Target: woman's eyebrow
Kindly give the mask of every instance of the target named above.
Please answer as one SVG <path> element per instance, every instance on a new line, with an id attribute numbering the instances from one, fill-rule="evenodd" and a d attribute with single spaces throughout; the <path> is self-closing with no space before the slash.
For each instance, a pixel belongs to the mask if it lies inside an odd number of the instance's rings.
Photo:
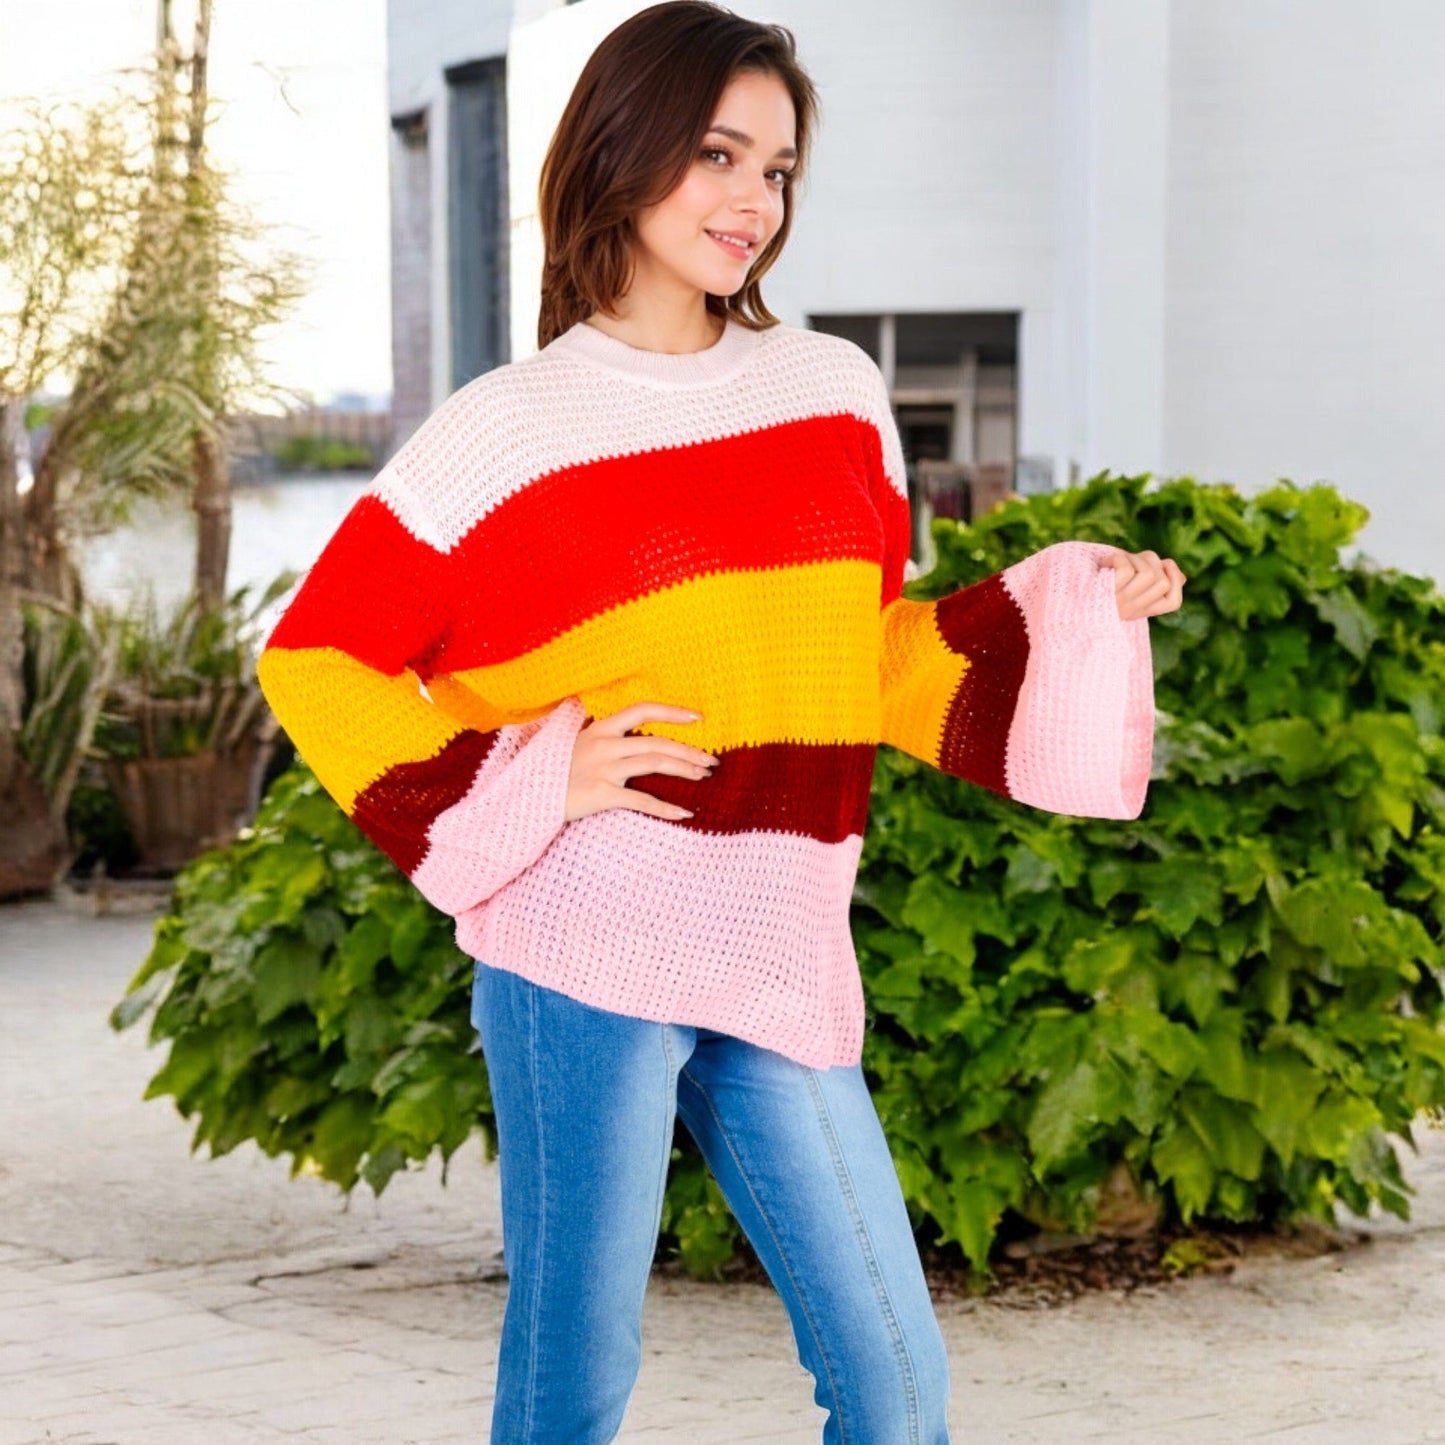
<path id="1" fill-rule="evenodd" d="M 727 136 L 746 148 L 751 148 L 754 144 L 753 138 L 739 131 L 723 125 L 714 125 L 709 127 L 709 134 L 714 132 Z M 797 150 L 792 147 L 784 147 L 779 149 L 775 154 L 775 158 L 797 159 Z"/>

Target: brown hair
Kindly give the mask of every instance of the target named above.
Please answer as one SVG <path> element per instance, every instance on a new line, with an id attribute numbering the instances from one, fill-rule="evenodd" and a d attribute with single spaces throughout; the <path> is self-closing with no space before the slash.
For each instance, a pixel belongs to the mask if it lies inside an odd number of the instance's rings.
<path id="1" fill-rule="evenodd" d="M 588 58 L 551 140 L 540 174 L 539 213 L 545 246 L 538 334 L 539 348 L 596 311 L 608 310 L 630 280 L 635 213 L 664 199 L 682 182 L 698 153 L 723 90 L 739 71 L 776 75 L 789 89 L 795 111 L 797 160 L 793 175 L 784 182 L 784 214 L 781 226 L 749 270 L 743 289 L 729 297 L 706 296 L 707 310 L 761 331 L 779 323 L 762 302 L 759 283 L 783 249 L 791 228 L 793 193 L 805 165 L 818 102 L 814 85 L 797 60 L 793 33 L 783 26 L 750 21 L 708 0 L 667 0 L 640 11 L 611 31 Z"/>

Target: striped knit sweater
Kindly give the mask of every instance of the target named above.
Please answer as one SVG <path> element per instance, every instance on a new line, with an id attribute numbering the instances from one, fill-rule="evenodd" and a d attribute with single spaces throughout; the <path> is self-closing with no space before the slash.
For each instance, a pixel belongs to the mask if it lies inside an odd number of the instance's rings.
<path id="1" fill-rule="evenodd" d="M 1104 545 L 1065 541 L 935 602 L 900 595 L 911 542 L 903 454 L 880 370 L 853 342 L 784 324 L 759 333 L 730 320 L 718 343 L 688 355 L 643 351 L 581 321 L 538 352 L 459 388 L 394 456 L 340 524 L 269 637 L 257 670 L 266 696 L 296 747 L 340 806 L 455 926 L 467 954 L 614 1013 L 716 1029 L 820 1068 L 861 1059 L 865 1007 L 849 919 L 877 745 L 883 741 L 952 774 L 1042 810 L 1123 819 L 1141 814 L 1150 766 L 1154 692 L 1147 620 L 1120 621 Z M 638 732 L 680 739 L 719 757 L 710 778 L 636 775 L 626 784 L 693 811 L 677 822 L 618 807 L 566 822 L 565 801 L 575 737 L 585 722 L 643 700 L 701 712 L 698 723 L 646 723 Z"/>

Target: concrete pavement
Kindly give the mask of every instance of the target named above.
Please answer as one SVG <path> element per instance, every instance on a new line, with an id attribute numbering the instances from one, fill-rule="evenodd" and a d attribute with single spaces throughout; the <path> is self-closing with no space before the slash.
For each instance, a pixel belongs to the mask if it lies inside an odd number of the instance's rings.
<path id="1" fill-rule="evenodd" d="M 0 906 L 0 1445 L 252 1445 L 283 1440 L 321 1445 L 426 1445 L 487 1439 L 492 1376 L 505 1297 L 497 1171 L 471 1146 L 454 1158 L 445 1188 L 436 1168 L 396 1177 L 379 1201 L 359 1186 L 348 1209 L 335 1189 L 247 1146 L 216 1162 L 188 1154 L 189 1128 L 167 1100 L 141 1102 L 142 1089 L 164 1055 L 146 1050 L 143 1025 L 116 1036 L 105 1018 L 149 944 L 150 916 L 89 918 L 42 901 Z M 1410 1445 L 1445 1440 L 1445 1133 L 1419 1129 L 1422 1156 L 1406 1166 L 1421 1190 L 1412 1224 L 1373 1221 L 1371 1245 L 1309 1260 L 1249 1259 L 1232 1274 L 1045 1308 L 949 1299 L 937 1305 L 953 1359 L 952 1438 L 962 1442 L 1307 1442 L 1311 1445 Z M 822 1420 L 780 1302 L 768 1286 L 706 1286 L 655 1277 L 644 1315 L 645 1363 L 619 1440 L 797 1444 L 819 1440 Z"/>

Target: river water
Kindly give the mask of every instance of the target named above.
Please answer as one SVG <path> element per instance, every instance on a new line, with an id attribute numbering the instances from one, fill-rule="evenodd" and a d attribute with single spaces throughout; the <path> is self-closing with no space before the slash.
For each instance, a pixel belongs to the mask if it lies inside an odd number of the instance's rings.
<path id="1" fill-rule="evenodd" d="M 255 597 L 283 570 L 303 571 L 311 565 L 348 510 L 370 482 L 370 474 L 348 473 L 331 475 L 283 476 L 271 482 L 237 487 L 233 490 L 233 522 L 227 586 L 230 592 L 249 582 Z M 137 505 L 130 526 L 83 542 L 78 550 L 88 597 L 120 605 L 149 590 L 163 609 L 179 601 L 192 587 L 195 562 L 196 517 L 183 500 Z"/>

